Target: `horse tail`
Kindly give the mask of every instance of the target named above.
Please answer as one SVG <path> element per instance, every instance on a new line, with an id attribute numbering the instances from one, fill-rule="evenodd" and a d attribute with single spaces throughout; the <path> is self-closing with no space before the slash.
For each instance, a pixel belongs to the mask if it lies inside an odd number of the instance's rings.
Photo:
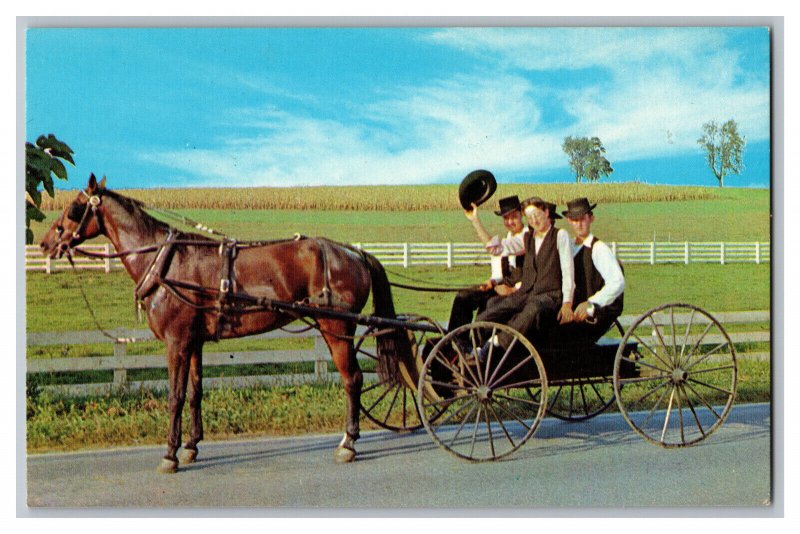
<path id="1" fill-rule="evenodd" d="M 412 348 L 407 331 L 402 329 L 387 329 L 382 333 L 376 336 L 378 358 L 377 373 L 382 380 L 395 379 L 399 372 L 398 364 L 402 362 L 413 366 Z M 390 284 L 383 266 L 375 257 L 368 253 L 361 251 L 368 267 L 372 283 L 373 303 L 373 312 L 375 316 L 392 319 L 397 318 L 392 297 Z"/>

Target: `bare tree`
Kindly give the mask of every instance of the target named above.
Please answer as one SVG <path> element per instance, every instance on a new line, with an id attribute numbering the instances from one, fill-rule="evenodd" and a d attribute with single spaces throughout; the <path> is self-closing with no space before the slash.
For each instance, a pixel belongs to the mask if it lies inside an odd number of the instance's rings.
<path id="1" fill-rule="evenodd" d="M 724 178 L 731 174 L 740 174 L 744 170 L 743 155 L 746 142 L 745 138 L 739 134 L 737 123 L 731 118 L 720 127 L 713 119 L 703 125 L 703 136 L 696 141 L 705 150 L 708 165 L 718 180 L 720 188 L 724 186 Z"/>

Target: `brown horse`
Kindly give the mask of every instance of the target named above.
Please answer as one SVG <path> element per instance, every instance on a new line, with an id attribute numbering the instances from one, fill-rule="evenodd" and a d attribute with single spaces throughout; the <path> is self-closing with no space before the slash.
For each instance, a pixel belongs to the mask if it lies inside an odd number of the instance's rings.
<path id="1" fill-rule="evenodd" d="M 162 472 L 176 472 L 181 438 L 181 413 L 187 394 L 191 413 L 191 433 L 180 454 L 180 462 L 191 463 L 196 459 L 198 442 L 203 438 L 201 410 L 202 390 L 202 351 L 205 341 L 251 335 L 279 328 L 296 319 L 296 315 L 241 304 L 236 296 L 294 302 L 326 295 L 337 310 L 356 313 L 365 306 L 372 286 L 375 316 L 394 318 L 395 313 L 388 281 L 382 266 L 375 258 L 354 248 L 320 239 L 306 239 L 244 244 L 232 247 L 220 246 L 220 242 L 201 235 L 178 232 L 145 212 L 142 203 L 105 189 L 105 177 L 99 184 L 93 174 L 87 186 L 65 210 L 43 238 L 41 245 L 44 255 L 56 258 L 72 251 L 78 244 L 102 234 L 109 239 L 117 251 L 126 270 L 137 285 L 137 294 L 154 335 L 165 343 L 169 386 L 169 428 L 166 454 L 158 469 Z M 318 318 L 318 324 L 342 379 L 347 398 L 345 435 L 335 451 L 336 462 L 349 462 L 355 459 L 355 442 L 359 436 L 359 418 L 362 374 L 353 349 L 354 323 L 339 318 Z M 382 359 L 394 357 L 393 351 L 406 339 L 401 331 L 393 330 L 378 337 L 378 351 Z"/>

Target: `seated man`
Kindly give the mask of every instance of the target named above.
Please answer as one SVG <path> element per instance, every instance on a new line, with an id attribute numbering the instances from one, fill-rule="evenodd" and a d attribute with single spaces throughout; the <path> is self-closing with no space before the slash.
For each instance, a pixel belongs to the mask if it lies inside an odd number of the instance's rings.
<path id="1" fill-rule="evenodd" d="M 519 282 L 519 289 L 508 296 L 491 298 L 484 311 L 478 314 L 477 320 L 504 323 L 522 333 L 530 334 L 534 343 L 540 342 L 546 328 L 555 319 L 563 324 L 572 321 L 572 305 L 574 289 L 574 268 L 569 236 L 567 232 L 554 226 L 554 221 L 560 217 L 556 212 L 556 205 L 545 201 L 538 197 L 533 197 L 523 202 L 523 209 L 533 230 L 527 234 L 523 266 L 506 283 L 512 286 Z M 509 336 L 504 333 L 489 341 L 495 345 L 507 348 L 510 342 Z M 487 344 L 479 354 L 479 358 L 489 349 Z"/>
<path id="2" fill-rule="evenodd" d="M 473 203 L 472 210 L 465 211 L 466 218 L 471 221 L 480 239 L 484 244 L 487 250 L 492 256 L 501 258 L 501 275 L 498 279 L 493 277 L 476 288 L 459 291 L 454 299 L 448 324 L 448 330 L 452 330 L 460 326 L 472 322 L 474 312 L 483 310 L 488 300 L 493 296 L 509 294 L 515 290 L 512 286 L 505 285 L 501 282 L 502 277 L 508 277 L 517 267 L 517 256 L 524 254 L 524 237 L 530 229 L 523 222 L 520 201 L 515 195 L 499 199 L 499 210 L 494 213 L 503 218 L 503 223 L 508 231 L 507 235 L 503 240 L 496 236 L 490 236 L 479 219 L 477 206 Z"/>
<path id="3" fill-rule="evenodd" d="M 623 295 L 625 283 L 622 268 L 608 245 L 591 234 L 591 225 L 595 219 L 593 211 L 597 204 L 590 205 L 588 198 L 578 198 L 568 202 L 566 211 L 562 212 L 571 226 L 575 235 L 572 245 L 576 285 L 574 299 L 577 304 L 574 313 L 574 323 L 559 333 L 565 338 L 573 338 L 577 342 L 595 343 L 611 326 L 623 310 Z"/>

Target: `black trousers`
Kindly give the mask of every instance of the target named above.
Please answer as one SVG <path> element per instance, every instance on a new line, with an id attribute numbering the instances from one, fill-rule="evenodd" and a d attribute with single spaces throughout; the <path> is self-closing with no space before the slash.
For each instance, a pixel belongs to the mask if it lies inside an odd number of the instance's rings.
<path id="1" fill-rule="evenodd" d="M 533 343 L 541 342 L 544 334 L 549 325 L 554 324 L 562 301 L 561 290 L 536 295 L 531 292 L 524 293 L 519 291 L 505 297 L 492 298 L 487 302 L 486 309 L 477 316 L 476 321 L 490 321 L 508 325 L 523 334 L 528 336 Z M 498 339 L 501 346 L 507 347 L 511 341 L 511 336 L 500 332 Z"/>
<path id="2" fill-rule="evenodd" d="M 460 326 L 471 323 L 475 312 L 482 312 L 491 298 L 499 296 L 493 290 L 485 291 L 476 288 L 474 289 L 468 289 L 459 291 L 453 301 L 447 329 L 451 331 Z"/>

